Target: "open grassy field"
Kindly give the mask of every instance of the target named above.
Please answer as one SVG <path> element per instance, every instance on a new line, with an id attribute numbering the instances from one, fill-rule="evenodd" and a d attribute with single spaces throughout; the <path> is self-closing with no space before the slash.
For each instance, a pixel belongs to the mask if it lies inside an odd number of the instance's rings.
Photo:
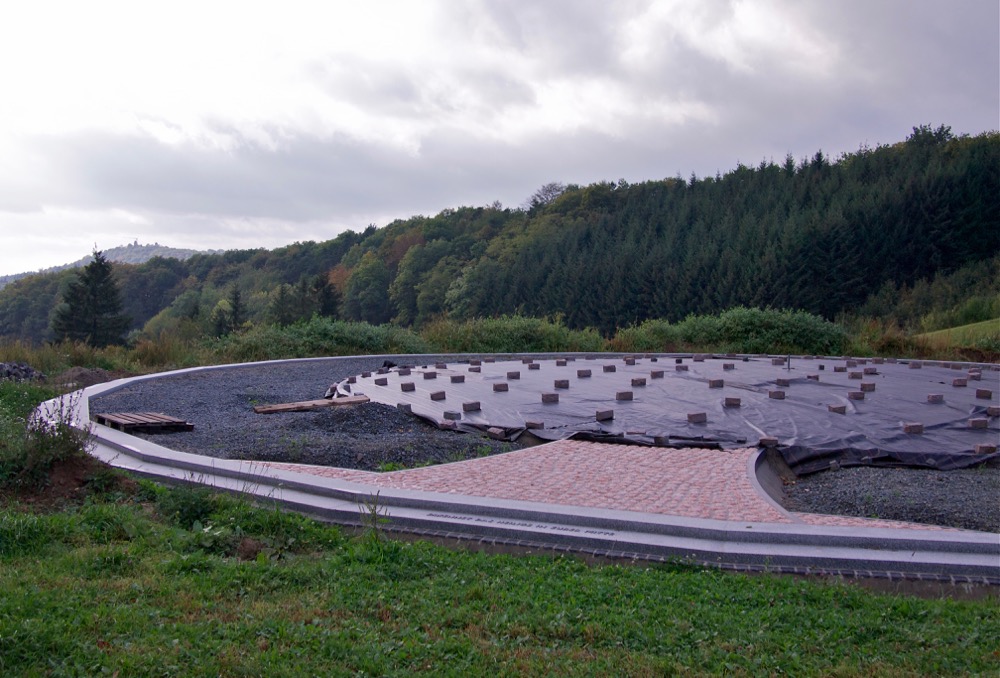
<path id="1" fill-rule="evenodd" d="M 916 339 L 934 347 L 941 347 L 971 345 L 975 345 L 980 342 L 992 339 L 1000 344 L 1000 318 L 994 319 L 942 330 L 917 335 Z"/>

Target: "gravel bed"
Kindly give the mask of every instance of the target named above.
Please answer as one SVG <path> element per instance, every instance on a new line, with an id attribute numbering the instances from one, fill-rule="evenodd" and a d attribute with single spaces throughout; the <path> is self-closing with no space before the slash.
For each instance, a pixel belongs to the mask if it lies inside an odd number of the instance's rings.
<path id="1" fill-rule="evenodd" d="M 483 436 L 443 430 L 393 408 L 374 403 L 304 412 L 264 415 L 254 414 L 253 405 L 319 399 L 333 382 L 381 367 L 384 359 L 359 357 L 240 367 L 197 372 L 137 382 L 91 401 L 91 414 L 125 411 L 154 411 L 185 419 L 195 425 L 191 432 L 143 437 L 172 449 L 222 458 L 292 462 L 368 470 L 380 470 L 460 460 L 517 449 L 517 444 L 493 441 Z M 786 487 L 785 507 L 792 511 L 879 518 L 1000 532 L 1000 468 L 988 467 L 949 471 L 890 468 L 852 467 L 805 476 Z M 435 357 L 424 357 L 419 364 L 434 363 Z"/>
<path id="2" fill-rule="evenodd" d="M 138 436 L 175 450 L 223 458 L 303 463 L 366 470 L 379 470 L 461 460 L 517 449 L 517 444 L 494 441 L 484 436 L 443 430 L 420 419 L 378 403 L 330 408 L 314 411 L 262 415 L 253 413 L 253 406 L 321 399 L 330 385 L 345 378 L 382 367 L 383 359 L 352 358 L 221 369 L 164 377 L 133 383 L 119 390 L 91 400 L 91 415 L 100 413 L 154 411 L 194 423 L 194 431 L 167 434 Z"/>
<path id="3" fill-rule="evenodd" d="M 804 476 L 785 487 L 785 507 L 791 511 L 897 520 L 1000 533 L 1000 467 L 980 466 L 975 468 L 946 471 L 904 468 L 851 467 Z"/>

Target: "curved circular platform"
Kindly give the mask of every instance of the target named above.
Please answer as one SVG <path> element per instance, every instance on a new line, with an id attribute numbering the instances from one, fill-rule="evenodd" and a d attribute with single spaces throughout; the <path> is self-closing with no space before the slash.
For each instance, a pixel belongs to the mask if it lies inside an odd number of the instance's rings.
<path id="1" fill-rule="evenodd" d="M 101 425 L 93 425 L 95 455 L 115 466 L 162 480 L 205 484 L 230 491 L 241 492 L 337 523 L 357 525 L 373 506 L 386 515 L 391 530 L 593 555 L 661 560 L 680 559 L 734 569 L 951 580 L 1000 584 L 1000 535 L 895 522 L 787 512 L 767 494 L 760 481 L 769 479 L 763 450 L 754 446 L 729 449 L 677 449 L 563 440 L 505 454 L 449 464 L 384 473 L 290 464 L 224 460 L 176 451 Z M 122 380 L 82 390 L 82 397 L 68 397 L 80 426 L 90 422 L 89 399 L 120 388 L 134 380 Z M 41 408 L 53 410 L 55 400 Z M 225 366 L 182 371 L 196 372 Z"/>

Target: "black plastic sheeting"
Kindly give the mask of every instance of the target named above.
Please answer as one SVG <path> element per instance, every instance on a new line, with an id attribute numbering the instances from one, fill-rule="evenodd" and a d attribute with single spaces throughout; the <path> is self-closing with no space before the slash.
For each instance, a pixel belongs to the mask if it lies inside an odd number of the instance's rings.
<path id="1" fill-rule="evenodd" d="M 402 407 L 443 427 L 515 439 L 526 430 L 546 441 L 571 437 L 660 446 L 737 448 L 757 445 L 764 438 L 775 438 L 785 460 L 796 474 L 805 474 L 829 468 L 834 461 L 843 466 L 858 465 L 929 467 L 942 470 L 962 468 L 999 458 L 996 451 L 986 451 L 1000 441 L 1000 366 L 962 363 L 915 363 L 874 359 L 749 356 L 712 357 L 660 355 L 639 357 L 602 355 L 471 361 L 387 368 L 340 382 L 330 389 L 341 395 L 365 394 L 374 401 Z M 920 433 L 905 431 L 912 424 L 923 425 Z"/>

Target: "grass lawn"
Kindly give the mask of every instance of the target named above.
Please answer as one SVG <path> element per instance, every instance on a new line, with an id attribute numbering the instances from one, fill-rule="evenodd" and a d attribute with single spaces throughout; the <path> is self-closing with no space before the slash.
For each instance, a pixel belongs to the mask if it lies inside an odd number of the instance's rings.
<path id="1" fill-rule="evenodd" d="M 745 576 L 686 566 L 590 566 L 572 558 L 491 555 L 386 539 L 373 531 L 355 537 L 305 518 L 190 489 L 165 489 L 143 484 L 133 491 L 92 496 L 79 506 L 53 512 L 27 512 L 12 504 L 0 514 L 0 675 L 329 675 L 486 674 L 641 675 L 725 673 L 735 675 L 942 675 L 993 674 L 1000 669 L 1000 607 L 996 598 L 977 601 L 933 600 L 876 594 L 850 585 L 771 576 Z"/>

